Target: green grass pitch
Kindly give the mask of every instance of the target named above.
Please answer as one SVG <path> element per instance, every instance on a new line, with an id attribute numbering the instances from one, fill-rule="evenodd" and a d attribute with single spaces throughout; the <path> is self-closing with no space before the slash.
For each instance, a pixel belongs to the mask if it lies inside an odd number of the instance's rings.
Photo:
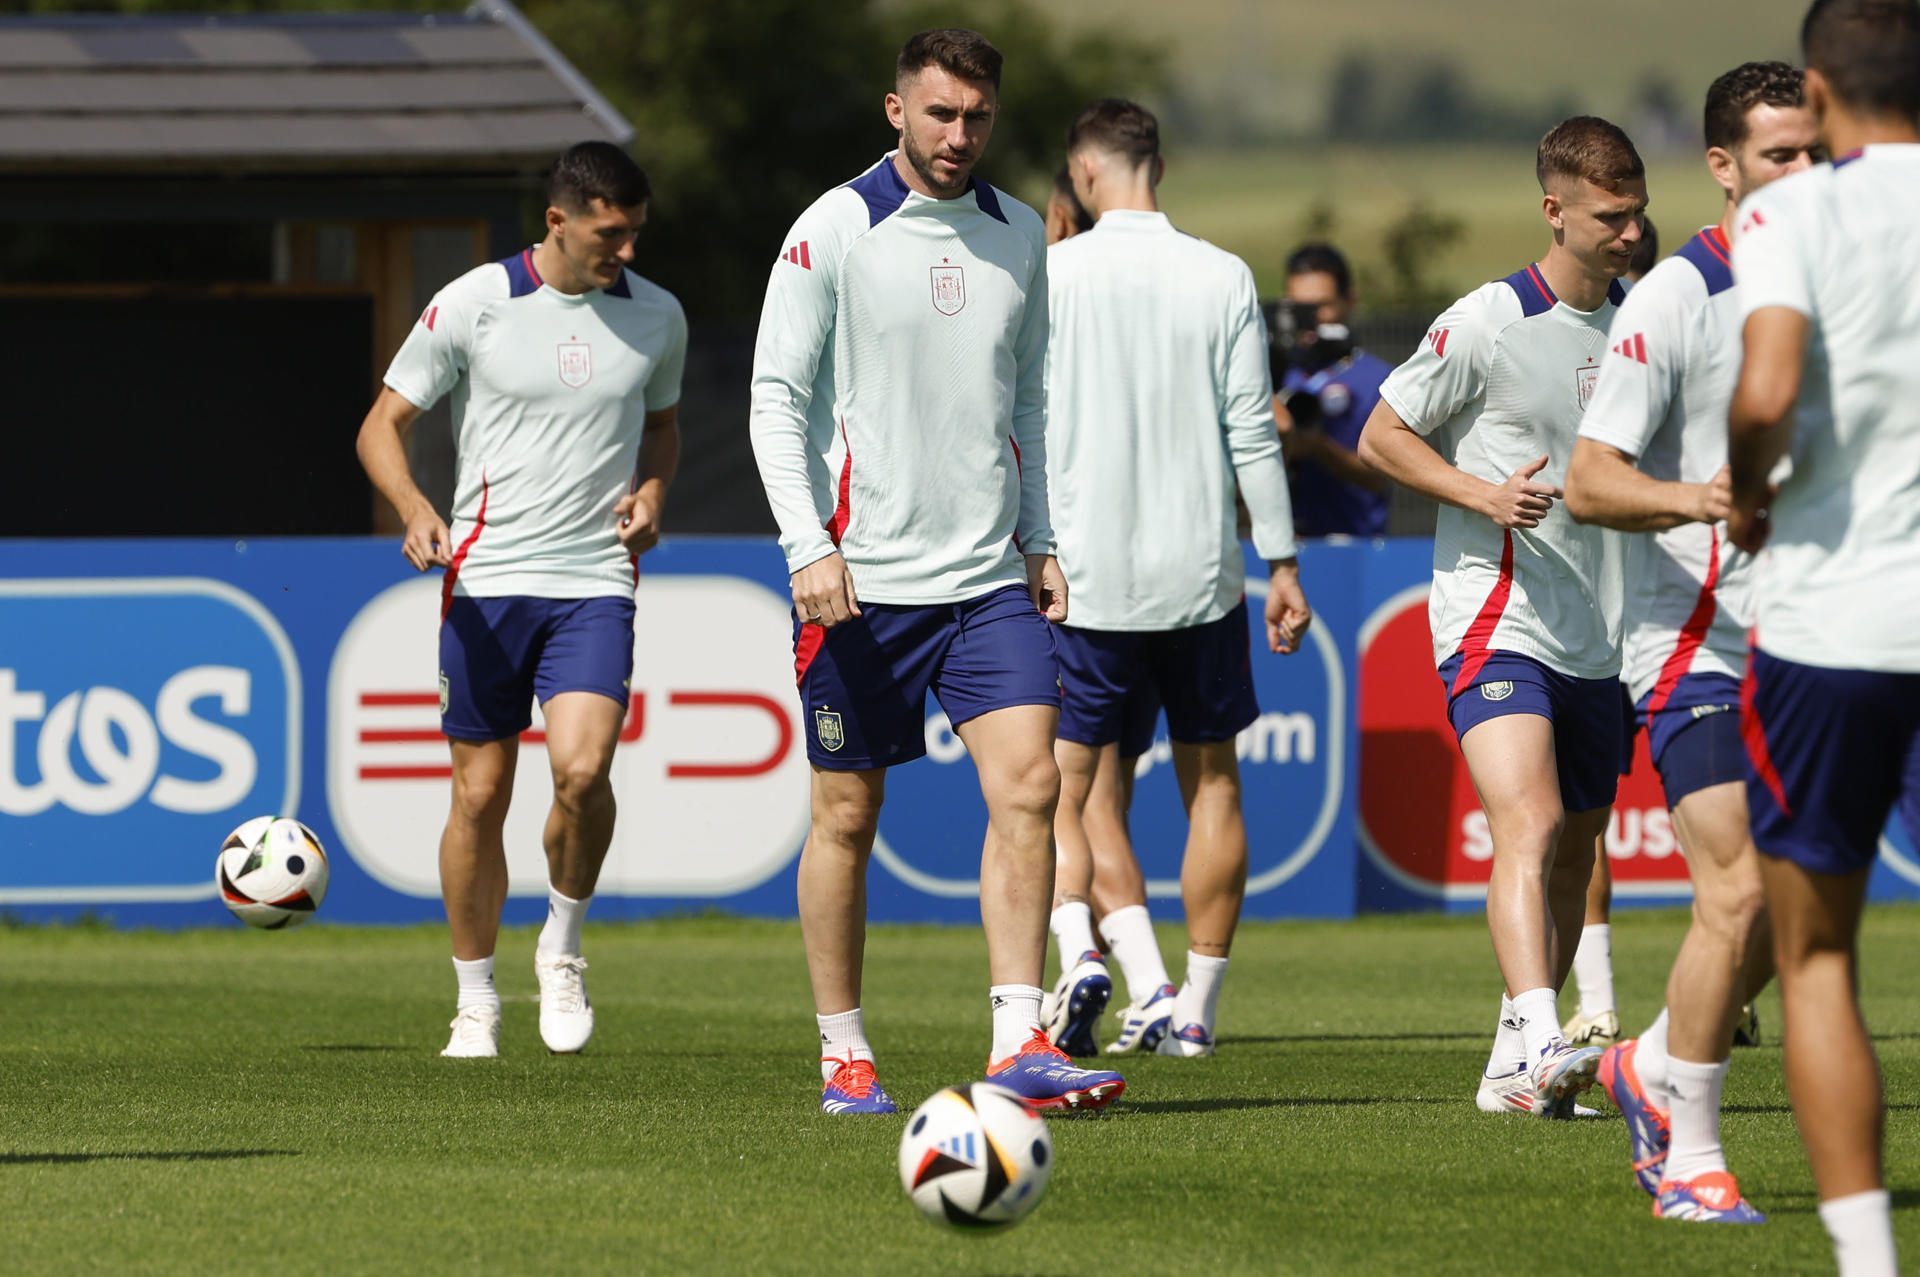
<path id="1" fill-rule="evenodd" d="M 1221 1052 L 1214 1060 L 1128 1059 L 1128 1093 L 1108 1114 L 1052 1121 L 1059 1162 L 1047 1198 L 1026 1224 L 989 1238 L 950 1234 L 923 1221 L 904 1199 L 894 1167 L 902 1120 L 821 1116 L 797 925 L 701 918 L 587 929 L 598 1032 L 585 1056 L 551 1058 L 538 1042 L 528 930 L 504 936 L 500 980 L 508 1004 L 500 1061 L 439 1060 L 454 994 L 442 930 L 310 927 L 293 932 L 118 933 L 90 927 L 0 929 L 0 1271 L 38 1272 L 507 1273 L 1187 1273 L 1572 1271 L 1630 1265 L 1664 1273 L 1833 1271 L 1773 1046 L 1736 1053 L 1723 1131 L 1744 1189 L 1773 1221 L 1752 1230 L 1656 1222 L 1629 1176 L 1619 1118 L 1559 1124 L 1478 1114 L 1471 1102 L 1497 996 L 1484 926 L 1478 918 L 1392 917 L 1342 924 L 1251 924 L 1243 929 L 1221 1006 Z M 886 1086 L 908 1108 L 940 1085 L 979 1077 L 987 1044 L 983 944 L 974 929 L 889 927 L 872 932 L 866 1004 Z M 1920 1257 L 1920 908 L 1873 910 L 1864 937 L 1864 998 L 1887 1076 L 1889 1174 L 1902 1250 Z M 1614 946 L 1624 1020 L 1638 1028 L 1653 1013 L 1684 919 L 1668 911 L 1619 917 Z M 1778 1002 L 1762 1002 L 1768 1041 L 1777 1043 Z M 1163 944 L 1177 958 L 1181 933 L 1163 926 Z"/>

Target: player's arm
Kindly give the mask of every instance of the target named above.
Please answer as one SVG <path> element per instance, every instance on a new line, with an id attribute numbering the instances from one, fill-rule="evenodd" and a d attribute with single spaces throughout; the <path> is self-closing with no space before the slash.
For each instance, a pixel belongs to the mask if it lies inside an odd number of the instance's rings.
<path id="1" fill-rule="evenodd" d="M 450 538 L 446 525 L 412 477 L 404 439 L 423 410 L 389 387 L 384 387 L 361 425 L 356 442 L 356 452 L 372 484 L 397 512 L 405 528 L 402 553 L 417 570 L 450 565 Z"/>
<path id="2" fill-rule="evenodd" d="M 1014 339 L 1015 379 L 1011 428 L 1017 451 L 1019 502 L 1015 530 L 1016 543 L 1025 559 L 1029 590 L 1036 608 L 1055 624 L 1066 621 L 1068 614 L 1068 586 L 1057 560 L 1057 538 L 1051 525 L 1046 442 L 1047 396 L 1047 353 L 1050 325 L 1047 260 L 1043 226 L 1035 229 L 1033 265 L 1027 287 L 1022 321 Z"/>
<path id="3" fill-rule="evenodd" d="M 1730 537 L 1744 549 L 1758 550 L 1767 535 L 1766 509 L 1772 498 L 1771 472 L 1791 447 L 1794 430 L 1793 409 L 1799 392 L 1810 325 L 1807 315 L 1784 306 L 1769 306 L 1751 313 L 1743 328 L 1744 357 L 1741 375 L 1729 409 L 1729 454 L 1732 512 L 1729 519 Z"/>
<path id="4" fill-rule="evenodd" d="M 1360 457 L 1390 479 L 1434 500 L 1483 515 L 1502 528 L 1534 528 L 1550 510 L 1553 501 L 1564 495 L 1559 487 L 1534 481 L 1533 477 L 1549 463 L 1545 455 L 1522 467 L 1497 486 L 1460 470 L 1441 457 L 1421 434 L 1417 433 L 1383 396 L 1369 417 L 1360 440 Z"/>
<path id="5" fill-rule="evenodd" d="M 1294 423 L 1287 409 L 1285 394 L 1277 394 L 1273 400 L 1275 419 L 1279 423 L 1285 459 L 1289 464 L 1310 460 L 1340 482 L 1376 493 L 1386 492 L 1390 486 L 1387 478 L 1367 464 L 1356 451 L 1345 446 L 1317 425 L 1302 426 Z"/>
<path id="6" fill-rule="evenodd" d="M 677 404 L 648 413 L 644 419 L 632 491 L 616 503 L 616 514 L 620 521 L 620 539 L 630 554 L 643 554 L 659 541 L 667 492 L 677 471 L 681 449 Z"/>
<path id="7" fill-rule="evenodd" d="M 1311 623 L 1312 613 L 1300 582 L 1290 494 L 1276 417 L 1265 326 L 1251 274 L 1246 273 L 1234 301 L 1234 321 L 1226 364 L 1226 383 L 1219 394 L 1223 436 L 1249 518 L 1256 552 L 1268 561 L 1270 575 L 1264 618 L 1271 652 L 1291 654 Z"/>
<path id="8" fill-rule="evenodd" d="M 820 518 L 820 495 L 814 488 L 807 426 L 815 378 L 836 317 L 838 266 L 843 237 L 830 208 L 817 204 L 795 224 L 788 241 L 808 243 L 807 265 L 783 256 L 773 264 L 757 337 L 751 386 L 750 439 L 789 569 L 794 606 L 802 620 L 829 627 L 859 614 L 852 577 Z"/>
<path id="9" fill-rule="evenodd" d="M 1631 532 L 1664 530 L 1691 522 L 1716 523 L 1727 516 L 1730 508 L 1729 470 L 1724 466 L 1708 483 L 1694 484 L 1653 479 L 1637 468 L 1637 458 L 1613 445 L 1585 436 L 1577 438 L 1565 485 L 1567 511 L 1577 521 Z"/>
<path id="10" fill-rule="evenodd" d="M 1730 539 L 1744 550 L 1757 551 L 1766 541 L 1773 469 L 1790 451 L 1794 434 L 1793 408 L 1799 394 L 1813 310 L 1811 276 L 1790 208 L 1773 202 L 1765 190 L 1749 198 L 1742 206 L 1732 247 L 1732 264 L 1744 313 L 1742 369 L 1729 409 L 1729 455 L 1732 507 L 1728 522 Z"/>

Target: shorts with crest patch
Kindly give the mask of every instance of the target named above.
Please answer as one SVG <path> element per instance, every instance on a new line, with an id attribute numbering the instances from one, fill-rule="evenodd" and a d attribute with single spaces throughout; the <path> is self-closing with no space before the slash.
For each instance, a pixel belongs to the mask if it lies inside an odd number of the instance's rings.
<path id="1" fill-rule="evenodd" d="M 442 732 L 449 737 L 486 742 L 516 736 L 531 725 L 533 701 L 544 704 L 553 696 L 568 691 L 591 691 L 628 706 L 633 665 L 635 602 L 630 596 L 551 599 L 525 596 L 481 597 L 454 595 L 448 601 L 439 636 Z"/>
<path id="2" fill-rule="evenodd" d="M 1615 797 L 1625 729 L 1620 684 L 1617 678 L 1586 679 L 1564 674 L 1531 657 L 1495 651 L 1467 678 L 1460 677 L 1464 657 L 1457 652 L 1441 665 L 1438 672 L 1448 692 L 1448 716 L 1458 739 L 1484 721 L 1515 714 L 1535 714 L 1552 722 L 1557 775 L 1564 810 L 1579 813 L 1611 805 Z"/>
<path id="3" fill-rule="evenodd" d="M 862 614 L 827 630 L 794 617 L 796 668 L 809 761 L 829 770 L 869 770 L 911 761 L 926 754 L 926 695 L 931 690 L 954 726 L 997 709 L 1030 704 L 1059 707 L 1061 695 L 1052 624 L 1036 610 L 1025 586 L 1010 585 L 959 603 L 927 605 L 860 604 Z"/>

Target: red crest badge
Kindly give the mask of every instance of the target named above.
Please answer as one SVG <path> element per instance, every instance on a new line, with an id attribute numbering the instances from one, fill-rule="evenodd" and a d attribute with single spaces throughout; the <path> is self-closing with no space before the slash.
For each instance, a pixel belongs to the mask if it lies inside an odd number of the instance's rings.
<path id="1" fill-rule="evenodd" d="M 941 266 L 931 268 L 931 281 L 933 305 L 941 314 L 950 316 L 958 313 L 965 305 L 965 289 L 963 268 L 956 266 Z"/>
<path id="2" fill-rule="evenodd" d="M 591 364 L 590 345 L 583 342 L 570 342 L 557 345 L 559 379 L 570 388 L 581 388 L 591 379 Z"/>

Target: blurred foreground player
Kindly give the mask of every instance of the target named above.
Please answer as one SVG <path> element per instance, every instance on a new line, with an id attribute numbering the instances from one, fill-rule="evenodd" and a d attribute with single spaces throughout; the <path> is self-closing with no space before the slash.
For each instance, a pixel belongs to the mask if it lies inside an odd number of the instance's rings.
<path id="1" fill-rule="evenodd" d="M 1252 274 L 1240 259 L 1172 227 L 1154 195 L 1162 166 L 1156 117 L 1135 103 L 1108 98 L 1083 110 L 1068 133 L 1068 170 L 1095 228 L 1049 250 L 1048 456 L 1062 566 L 1074 584 L 1074 619 L 1057 630 L 1063 695 L 1055 755 L 1063 778 L 1054 829 L 1059 850 L 1050 925 L 1058 941 L 1062 974 L 1046 1005 L 1051 1040 L 1072 1055 L 1090 1055 L 1112 984 L 1094 936 L 1089 900 L 1098 856 L 1132 856 L 1126 841 L 1093 835 L 1124 827 L 1125 810 L 1102 812 L 1090 831 L 1082 819 L 1099 774 L 1150 746 L 1156 706 L 1164 706 L 1190 832 L 1181 874 L 1189 937 L 1186 980 L 1169 1007 L 1159 1054 L 1212 1055 L 1215 1009 L 1245 891 L 1247 851 L 1235 737 L 1256 719 L 1244 561 L 1236 529 L 1235 483 L 1252 516 L 1256 549 L 1271 565 L 1263 613 L 1270 650 L 1292 653 L 1311 618 L 1298 578 L 1292 515 L 1273 410 L 1266 335 Z M 1143 895 L 1107 906 L 1138 910 L 1136 931 L 1120 943 L 1154 946 Z M 1124 930 L 1131 913 L 1105 925 Z"/>
<path id="2" fill-rule="evenodd" d="M 679 453 L 677 410 L 688 330 L 674 297 L 628 270 L 651 192 L 645 175 L 626 153 L 607 143 L 582 143 L 563 154 L 551 177 L 546 239 L 513 257 L 473 270 L 439 291 L 403 345 L 359 434 L 358 451 L 368 475 L 405 521 L 404 554 L 416 568 L 445 567 L 440 644 L 441 717 L 453 757 L 453 804 L 439 854 L 459 991 L 447 1057 L 497 1056 L 501 1006 L 493 981 L 493 954 L 508 881 L 503 835 L 522 732 L 541 701 L 555 796 L 543 836 L 550 875 L 549 916 L 535 947 L 542 1038 L 555 1053 L 578 1052 L 594 1031 L 580 953 L 581 927 L 612 833 L 616 805 L 608 774 L 630 694 L 638 555 L 653 546 Z M 454 519 L 451 533 L 410 476 L 403 437 L 420 413 L 451 392 L 456 448 Z"/>
<path id="3" fill-rule="evenodd" d="M 1808 168 L 1817 139 L 1797 68 L 1771 62 L 1744 64 L 1713 81 L 1703 117 L 1708 170 L 1726 194 L 1720 223 L 1704 229 L 1646 277 L 1623 302 L 1567 478 L 1567 508 L 1577 519 L 1640 534 L 1629 540 L 1623 674 L 1648 740 L 1693 883 L 1693 919 L 1667 982 L 1665 1007 L 1646 1034 L 1613 1047 L 1602 1061 L 1600 1078 L 1628 1121 L 1633 1169 L 1659 1217 L 1717 1222 L 1762 1223 L 1729 1174 L 1719 1132 L 1720 1101 L 1755 937 L 1764 939 L 1759 858 L 1749 833 L 1739 723 L 1739 683 L 1751 614 L 1751 557 L 1726 542 L 1721 525 L 1731 506 L 1724 420 L 1741 364 L 1740 301 L 1728 258 L 1728 237 L 1739 202 L 1768 183 Z"/>
<path id="4" fill-rule="evenodd" d="M 796 666 L 812 773 L 812 825 L 798 865 L 798 897 L 819 1029 L 825 1113 L 889 1113 L 896 1107 L 877 1081 L 861 1008 L 866 873 L 889 768 L 925 754 L 925 693 L 934 691 L 975 763 L 990 815 L 980 874 L 993 1029 L 987 1077 L 1041 1107 L 1101 1107 L 1125 1088 L 1117 1073 L 1075 1069 L 1040 1028 L 1046 922 L 1053 885 L 1052 823 L 1060 782 L 1052 751 L 1060 695 L 1052 625 L 1068 613 L 1048 512 L 1044 366 L 1049 325 L 1043 223 L 1032 210 L 970 176 L 994 128 L 1002 57 L 975 31 L 937 30 L 916 34 L 901 52 L 886 109 L 901 146 L 864 173 L 820 198 L 797 220 L 769 281 L 755 354 L 750 429 L 791 575 Z"/>
<path id="5" fill-rule="evenodd" d="M 1476 1102 L 1485 1110 L 1571 1116 L 1574 1095 L 1592 1084 L 1601 1049 L 1569 1045 L 1562 1036 L 1555 1001 L 1573 960 L 1596 846 L 1614 798 L 1623 727 L 1618 683 L 1623 542 L 1613 531 L 1576 525 L 1559 505 L 1561 476 L 1592 389 L 1647 200 L 1643 164 L 1623 131 L 1601 119 L 1581 115 L 1555 126 L 1539 145 L 1536 168 L 1552 242 L 1543 259 L 1460 300 L 1434 322 L 1419 350 L 1388 379 L 1361 439 L 1361 456 L 1390 477 L 1441 502 L 1429 620 L 1452 723 L 1489 822 L 1494 848 L 1486 914 L 1506 994 Z"/>
<path id="6" fill-rule="evenodd" d="M 1733 539 L 1745 549 L 1760 550 L 1752 650 L 1743 694 L 1748 806 L 1774 933 L 1784 1012 L 1784 1060 L 1792 1103 L 1842 1277 L 1881 1277 L 1897 1268 L 1882 1162 L 1884 1110 L 1879 1072 L 1858 1003 L 1856 941 L 1868 877 L 1887 818 L 1897 802 L 1910 832 L 1920 837 L 1920 241 L 1913 235 L 1913 211 L 1920 199 L 1920 9 L 1911 0 L 1819 0 L 1804 19 L 1805 95 L 1833 161 L 1760 190 L 1740 205 L 1732 258 L 1744 321 L 1744 363 L 1729 414 Z"/>

